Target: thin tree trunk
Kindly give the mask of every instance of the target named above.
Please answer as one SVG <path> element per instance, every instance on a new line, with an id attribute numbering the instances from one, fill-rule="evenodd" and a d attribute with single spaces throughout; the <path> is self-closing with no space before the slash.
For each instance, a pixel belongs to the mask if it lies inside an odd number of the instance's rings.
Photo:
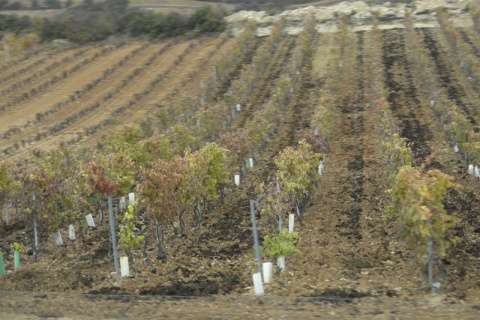
<path id="1" fill-rule="evenodd" d="M 100 225 L 103 224 L 103 217 L 102 202 L 102 198 L 101 196 L 99 201 L 100 209 Z"/>
<path id="2" fill-rule="evenodd" d="M 144 246 L 142 254 L 142 262 L 144 266 L 148 265 L 148 261 L 147 248 L 148 239 L 148 235 L 145 235 L 144 242 Z"/>
<path id="3" fill-rule="evenodd" d="M 300 210 L 300 208 L 299 199 L 297 195 L 295 195 L 295 202 L 294 200 L 295 209 L 297 216 L 299 220 L 300 225 L 303 226 L 302 217 Z"/>
<path id="4" fill-rule="evenodd" d="M 194 216 L 195 218 L 196 226 L 199 227 L 201 222 L 202 216 L 202 214 L 200 204 L 198 201 L 194 207 Z"/>
<path id="5" fill-rule="evenodd" d="M 183 218 L 184 212 L 185 214 L 186 209 L 183 209 L 179 215 L 179 219 L 180 231 L 181 235 L 184 235 L 185 233 L 185 223 Z"/>
<path id="6" fill-rule="evenodd" d="M 163 244 L 164 242 L 164 237 L 163 226 L 161 231 L 158 222 L 158 220 L 156 220 L 156 234 L 157 240 L 156 238 L 157 250 L 157 259 L 165 259 L 165 249 Z"/>
<path id="7" fill-rule="evenodd" d="M 10 219 L 9 214 L 9 212 L 8 199 L 5 203 L 6 220 L 6 224 L 8 227 Z"/>
<path id="8" fill-rule="evenodd" d="M 135 271 L 133 263 L 134 258 L 132 254 L 129 250 L 125 250 L 126 255 L 128 260 L 130 272 L 132 273 L 136 272 Z"/>

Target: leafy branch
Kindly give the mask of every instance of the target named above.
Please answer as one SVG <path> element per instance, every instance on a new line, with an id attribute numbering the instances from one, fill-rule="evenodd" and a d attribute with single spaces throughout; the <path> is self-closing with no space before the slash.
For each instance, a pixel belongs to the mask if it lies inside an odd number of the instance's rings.
<path id="1" fill-rule="evenodd" d="M 417 262 L 425 262 L 425 257 L 427 253 L 427 241 L 430 236 L 436 245 L 436 254 L 441 257 L 445 256 L 446 251 L 451 244 L 458 242 L 458 238 L 452 238 L 445 236 L 449 227 L 453 226 L 454 217 L 449 216 L 442 203 L 443 197 L 448 188 L 456 188 L 461 187 L 453 181 L 453 177 L 443 173 L 437 169 L 426 171 L 424 163 L 420 168 L 414 168 L 410 166 L 405 166 L 400 168 L 396 177 L 394 186 L 388 191 L 394 200 L 394 210 L 397 214 L 401 229 L 401 235 L 406 242 L 408 247 L 414 251 Z"/>

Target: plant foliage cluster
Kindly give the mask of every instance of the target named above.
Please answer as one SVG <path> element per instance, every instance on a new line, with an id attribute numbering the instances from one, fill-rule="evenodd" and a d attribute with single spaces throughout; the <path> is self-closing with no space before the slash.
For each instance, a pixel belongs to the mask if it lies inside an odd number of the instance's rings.
<path id="1" fill-rule="evenodd" d="M 100 212 L 100 223 L 102 223 L 106 197 L 113 197 L 115 201 L 129 192 L 136 190 L 140 200 L 135 210 L 134 222 L 129 211 L 121 227 L 120 239 L 124 238 L 127 243 L 136 243 L 137 236 L 144 236 L 154 227 L 160 257 L 165 255 L 165 233 L 172 229 L 176 237 L 184 236 L 191 221 L 197 226 L 201 226 L 203 216 L 212 208 L 212 204 L 232 187 L 232 174 L 245 164 L 245 160 L 252 157 L 255 150 L 259 150 L 271 137 L 273 129 L 280 124 L 281 114 L 285 115 L 289 96 L 298 89 L 301 70 L 310 39 L 313 34 L 311 27 L 301 42 L 300 50 L 295 53 L 295 64 L 289 65 L 278 87 L 273 87 L 272 96 L 261 118 L 275 120 L 268 126 L 248 121 L 243 129 L 231 130 L 227 129 L 236 116 L 231 112 L 238 102 L 248 101 L 255 84 L 261 77 L 261 70 L 268 70 L 274 63 L 273 55 L 285 54 L 277 48 L 283 44 L 283 26 L 279 23 L 273 36 L 267 43 L 256 61 L 258 67 L 253 73 L 251 69 L 241 73 L 241 82 L 244 78 L 248 84 L 245 100 L 239 100 L 238 90 L 228 90 L 223 101 L 214 101 L 218 90 L 212 80 L 206 80 L 202 97 L 182 95 L 171 105 L 161 109 L 154 119 L 145 119 L 141 124 L 125 128 L 98 143 L 98 149 L 75 152 L 65 148 L 37 154 L 27 166 L 4 165 L 1 194 L 4 200 L 14 207 L 16 220 L 25 224 L 31 231 L 36 225 L 41 239 L 45 239 L 44 235 L 72 222 L 83 220 L 86 214 Z M 252 22 L 237 39 L 234 46 L 237 50 L 223 57 L 217 65 L 216 86 L 228 80 L 228 74 L 243 61 L 255 47 L 254 35 L 256 27 Z M 311 165 L 301 162 L 305 169 L 311 172 L 303 183 L 311 184 L 318 163 L 313 164 L 312 158 L 318 160 L 317 154 L 305 141 L 291 155 L 300 154 L 300 162 L 306 156 Z M 139 235 L 132 233 L 139 220 L 143 220 Z M 295 173 L 288 173 L 283 178 L 289 183 Z M 230 84 L 231 88 L 240 89 L 235 82 Z M 165 134 L 153 134 L 158 129 Z M 286 154 L 281 161 L 288 161 Z M 309 187 L 300 190 L 313 190 Z M 218 145 L 210 141 L 219 141 Z M 291 192 L 289 201 L 293 201 Z M 298 195 L 303 198 L 306 193 Z"/>
<path id="2" fill-rule="evenodd" d="M 388 192 L 391 198 L 391 204 L 386 207 L 384 216 L 388 219 L 393 219 L 398 222 L 401 237 L 414 254 L 417 261 L 421 264 L 427 261 L 428 241 L 432 240 L 435 245 L 435 254 L 440 257 L 445 256 L 446 250 L 451 243 L 455 243 L 457 239 L 447 237 L 447 231 L 453 224 L 454 218 L 448 215 L 442 203 L 444 195 L 448 188 L 459 187 L 453 181 L 452 177 L 437 170 L 427 170 L 425 166 L 433 160 L 433 155 L 419 168 L 413 167 L 413 156 L 406 140 L 399 135 L 399 129 L 388 108 L 388 103 L 383 98 L 375 103 L 383 116 L 380 122 L 380 130 L 382 134 L 382 148 L 385 156 L 387 180 L 390 188 Z"/>
<path id="3" fill-rule="evenodd" d="M 136 188 L 141 201 L 139 206 L 146 209 L 146 218 L 166 227 L 173 226 L 176 233 L 184 233 L 184 214 L 187 209 L 193 213 L 196 206 L 201 203 L 205 207 L 207 201 L 215 199 L 226 185 L 230 184 L 228 150 L 220 147 L 214 143 L 207 143 L 197 151 L 185 151 L 184 156 L 174 155 L 170 146 L 162 143 L 162 136 L 149 138 L 143 136 L 138 125 L 125 128 L 112 137 L 105 140 L 101 149 L 76 153 L 61 149 L 45 152 L 32 160 L 30 166 L 17 166 L 4 162 L 0 163 L 0 200 L 15 207 L 16 220 L 25 224 L 31 230 L 35 228 L 40 237 L 75 221 L 82 220 L 84 216 L 96 210 L 108 196 L 117 199 Z M 120 229 L 120 246 L 128 251 L 139 244 L 140 238 L 133 234 L 133 206 L 129 206 Z M 182 230 L 177 231 L 173 221 L 179 221 Z M 30 238 L 33 247 L 34 239 Z"/>
<path id="4" fill-rule="evenodd" d="M 295 253 L 301 253 L 296 247 L 296 243 L 299 239 L 299 236 L 297 232 L 289 232 L 288 229 L 283 229 L 281 233 L 275 233 L 265 236 L 263 241 L 263 245 L 262 250 L 270 257 L 277 258 L 281 256 L 286 256 Z"/>
<path id="5" fill-rule="evenodd" d="M 447 249 L 452 243 L 456 243 L 459 239 L 447 236 L 447 230 L 454 225 L 454 217 L 450 216 L 444 208 L 442 201 L 445 194 L 448 188 L 459 187 L 459 185 L 455 184 L 452 177 L 435 169 L 426 171 L 424 163 L 420 168 L 416 168 L 405 166 L 400 168 L 396 177 L 395 183 L 390 191 L 395 203 L 395 210 L 398 215 L 398 220 L 400 224 L 402 237 L 406 242 L 408 247 L 412 249 L 418 262 L 425 263 L 427 255 L 427 241 L 431 237 L 435 245 L 435 252 L 437 256 L 444 257 Z"/>
<path id="6" fill-rule="evenodd" d="M 430 156 L 420 167 L 413 167 L 414 157 L 407 140 L 401 137 L 399 126 L 392 113 L 383 86 L 384 81 L 382 75 L 372 70 L 371 75 L 371 81 L 375 110 L 379 115 L 378 128 L 381 135 L 381 147 L 384 155 L 387 181 L 389 188 L 388 193 L 392 203 L 385 208 L 385 218 L 394 221 L 398 228 L 400 237 L 412 251 L 419 266 L 424 266 L 427 261 L 431 267 L 434 257 L 445 257 L 447 248 L 458 240 L 449 236 L 448 229 L 454 225 L 455 218 L 449 215 L 443 205 L 444 196 L 448 189 L 458 187 L 452 177 L 436 169 L 427 170 L 427 166 L 433 161 L 434 155 Z M 423 46 L 421 38 L 415 30 L 409 13 L 407 12 L 405 24 L 407 32 L 409 54 L 415 54 L 414 64 L 418 69 L 418 78 L 425 79 L 423 88 L 426 96 L 434 94 L 435 87 L 432 82 L 435 76 L 431 71 L 435 69 L 430 66 L 426 53 L 422 50 Z M 437 104 L 431 105 L 441 117 L 448 117 L 449 125 L 445 126 L 447 135 L 453 138 L 461 140 L 465 139 L 465 130 L 469 127 L 450 104 L 445 103 Z M 379 30 L 374 28 L 372 56 L 378 56 L 381 52 L 382 35 Z M 381 65 L 371 59 L 372 69 L 382 69 Z M 429 279 L 433 279 L 432 271 L 429 267 Z"/>

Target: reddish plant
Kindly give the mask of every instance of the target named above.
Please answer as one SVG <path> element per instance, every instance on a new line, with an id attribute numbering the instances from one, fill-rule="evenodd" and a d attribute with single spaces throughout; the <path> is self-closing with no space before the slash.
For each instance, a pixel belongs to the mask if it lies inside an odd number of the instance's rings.
<path id="1" fill-rule="evenodd" d="M 103 195 L 110 194 L 117 189 L 121 185 L 118 183 L 109 184 L 107 180 L 104 173 L 100 167 L 93 160 L 86 165 L 90 169 L 92 174 L 88 176 L 88 182 L 92 188 L 93 193 L 99 193 Z"/>

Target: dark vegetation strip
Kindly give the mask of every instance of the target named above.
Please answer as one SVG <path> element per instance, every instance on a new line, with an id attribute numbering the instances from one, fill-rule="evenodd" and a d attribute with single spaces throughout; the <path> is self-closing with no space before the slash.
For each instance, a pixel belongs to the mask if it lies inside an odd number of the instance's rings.
<path id="1" fill-rule="evenodd" d="M 51 19 L 47 18 L 35 20 L 27 16 L 5 15 L 0 15 L 0 34 L 12 33 L 21 34 L 32 32 L 38 34 L 44 42 L 56 39 L 64 39 L 78 43 L 85 43 L 103 40 L 115 35 L 148 36 L 154 38 L 162 38 L 176 36 L 196 36 L 207 33 L 224 31 L 226 23 L 223 19 L 228 13 L 220 7 L 216 8 L 208 7 L 200 7 L 189 17 L 173 12 L 165 14 L 136 9 L 129 9 L 127 0 L 109 0 L 101 2 L 90 2 L 86 1 L 81 4 L 69 8 L 63 13 Z"/>
<path id="2" fill-rule="evenodd" d="M 19 66 L 19 69 L 15 69 L 8 73 L 8 65 L 11 64 L 7 64 L 2 68 L 0 70 L 0 84 L 8 82 L 14 79 L 23 75 L 27 75 L 33 71 L 37 68 L 49 62 L 51 62 L 54 57 L 60 53 L 58 52 L 53 51 L 43 54 L 40 51 L 37 56 L 31 57 L 27 60 L 23 60 L 17 61 L 11 66 Z M 44 69 L 51 69 L 55 67 L 58 62 L 54 61 Z M 76 50 L 69 49 L 68 52 L 76 52 Z M 6 69 L 5 73 L 2 69 Z"/>
<path id="3" fill-rule="evenodd" d="M 401 136 L 407 138 L 410 144 L 410 147 L 419 162 L 423 162 L 431 153 L 431 149 L 427 143 L 427 138 L 429 132 L 425 125 L 420 123 L 415 114 L 421 104 L 413 79 L 411 71 L 411 65 L 406 56 L 404 30 L 393 30 L 383 31 L 383 37 L 384 41 L 382 44 L 384 69 L 385 75 L 385 84 L 388 92 L 387 99 L 394 115 L 398 119 L 401 124 Z"/>
<path id="4" fill-rule="evenodd" d="M 272 61 L 267 68 L 260 79 L 258 81 L 252 92 L 248 98 L 249 105 L 247 107 L 246 112 L 242 113 L 242 116 L 239 121 L 239 126 L 243 127 L 246 121 L 254 116 L 253 108 L 265 102 L 269 97 L 272 86 L 274 86 L 276 81 L 280 76 L 290 57 L 295 46 L 295 37 L 287 36 L 277 48 L 273 56 Z"/>
<path id="5" fill-rule="evenodd" d="M 145 89 L 135 94 L 132 99 L 125 103 L 123 105 L 112 110 L 110 114 L 111 118 L 106 119 L 96 124 L 83 128 L 83 134 L 79 133 L 76 138 L 73 138 L 64 143 L 68 145 L 75 144 L 83 140 L 84 136 L 91 136 L 95 135 L 107 127 L 114 124 L 112 118 L 120 116 L 124 114 L 128 111 L 134 110 L 134 106 L 139 104 L 145 97 L 155 92 L 155 89 L 165 81 L 172 73 L 185 59 L 192 51 L 196 47 L 192 42 L 177 58 L 169 68 L 160 74 L 157 75 L 148 85 Z M 200 72 L 200 70 L 196 70 L 195 73 Z"/>
<path id="6" fill-rule="evenodd" d="M 343 229 L 339 234 L 347 238 L 350 242 L 355 243 L 362 240 L 362 236 L 360 230 L 360 220 L 363 211 L 361 206 L 364 182 L 363 176 L 364 162 L 364 149 L 361 138 L 364 133 L 364 121 L 362 112 L 364 111 L 364 86 L 363 82 L 364 76 L 364 61 L 363 56 L 364 32 L 357 32 L 356 52 L 355 61 L 355 90 L 350 93 L 354 96 L 346 95 L 344 101 L 340 103 L 343 121 L 342 126 L 347 137 L 348 144 L 354 145 L 347 164 L 348 173 L 345 184 L 345 191 L 353 201 L 343 212 L 347 219 L 336 226 Z"/>
<path id="7" fill-rule="evenodd" d="M 460 33 L 463 39 L 471 48 L 472 52 L 476 57 L 480 59 L 480 51 L 473 42 L 465 31 L 466 30 L 460 30 Z"/>
<path id="8" fill-rule="evenodd" d="M 445 90 L 449 99 L 453 101 L 466 115 L 467 119 L 475 126 L 475 121 L 470 112 L 468 108 L 463 102 L 461 97 L 466 95 L 465 94 L 462 89 L 457 87 L 455 84 L 457 81 L 451 77 L 452 72 L 451 68 L 443 58 L 441 54 L 440 50 L 437 44 L 432 35 L 431 30 L 425 29 L 420 30 L 422 31 L 424 37 L 425 47 L 428 49 L 429 53 L 433 60 L 436 67 L 437 75 L 439 78 L 441 85 Z"/>
<path id="9" fill-rule="evenodd" d="M 72 62 L 76 59 L 80 57 L 85 56 L 90 49 L 86 47 L 84 50 L 78 51 L 71 55 L 67 56 L 60 60 L 56 60 L 43 69 L 36 72 L 33 71 L 33 66 L 28 66 L 8 76 L 11 79 L 24 74 L 29 74 L 28 77 L 14 82 L 8 87 L 0 91 L 0 95 L 4 99 L 9 95 L 13 94 L 17 92 L 26 87 L 30 87 L 37 81 L 41 79 L 45 79 L 49 73 L 53 72 L 60 68 L 65 66 Z M 67 71 L 63 72 L 62 77 L 67 77 Z M 54 55 L 50 55 L 47 60 L 51 61 Z M 8 81 L 8 79 L 4 81 Z"/>
<path id="10" fill-rule="evenodd" d="M 84 59 L 76 64 L 72 67 L 67 70 L 64 70 L 61 75 L 56 75 L 52 77 L 48 80 L 26 92 L 18 94 L 10 99 L 10 101 L 0 106 L 0 113 L 3 113 L 16 106 L 22 103 L 32 99 L 48 90 L 53 86 L 65 79 L 74 76 L 76 73 L 90 65 L 101 58 L 105 57 L 115 49 L 112 47 L 105 47 L 100 51 L 95 53 L 95 55 L 89 57 Z"/>
<path id="11" fill-rule="evenodd" d="M 133 80 L 147 70 L 154 61 L 161 57 L 172 45 L 167 45 L 151 56 L 151 58 L 141 67 L 135 68 L 131 73 L 127 75 L 117 87 L 103 96 L 96 102 L 69 116 L 58 123 L 36 133 L 35 136 L 31 136 L 26 142 L 22 142 L 22 146 L 32 143 L 34 141 L 38 142 L 42 141 L 67 129 L 71 129 L 74 124 L 91 114 L 105 103 L 114 98 L 116 94 L 123 90 L 126 86 L 134 84 Z M 147 48 L 141 47 L 130 54 L 116 64 L 110 69 L 105 70 L 102 76 L 95 81 L 95 85 L 104 80 L 105 76 L 110 76 L 114 72 L 125 65 L 128 61 Z M 168 74 L 172 71 L 174 67 L 184 59 L 188 52 L 192 50 L 193 46 L 189 46 L 186 50 L 179 55 L 173 66 L 169 68 L 166 72 L 158 76 L 150 85 L 156 84 Z M 134 95 L 133 99 L 129 101 L 126 105 L 119 107 L 112 111 L 111 115 L 116 116 L 126 111 L 130 107 L 138 103 L 138 98 L 142 93 Z M 102 128 L 106 127 L 107 125 L 111 124 L 111 120 L 107 119 L 100 123 L 84 129 L 85 135 L 92 135 Z M 3 150 L 3 154 L 12 154 L 14 150 L 19 150 L 18 143 L 16 143 Z M 69 145 L 83 140 L 83 136 L 80 132 L 76 138 L 71 139 Z M 60 108 L 55 108 L 54 111 L 58 112 Z"/>
<path id="12" fill-rule="evenodd" d="M 245 181 L 234 192 L 229 195 L 227 200 L 224 205 L 220 208 L 219 212 L 226 212 L 217 223 L 215 228 L 208 233 L 203 234 L 201 240 L 206 241 L 215 238 L 219 241 L 229 241 L 230 245 L 223 247 L 221 252 L 210 246 L 203 250 L 199 249 L 201 254 L 211 256 L 221 253 L 227 255 L 232 253 L 241 254 L 242 250 L 238 247 L 238 243 L 247 243 L 253 246 L 253 240 L 251 235 L 248 199 L 252 199 L 258 197 L 252 187 L 256 182 L 268 180 L 274 170 L 273 157 L 291 142 L 295 137 L 295 132 L 301 125 L 302 120 L 306 121 L 310 120 L 295 116 L 302 113 L 302 107 L 308 107 L 305 104 L 309 96 L 311 84 L 311 64 L 314 45 L 309 47 L 304 60 L 306 64 L 303 68 L 299 81 L 296 87 L 300 91 L 295 90 L 288 106 L 288 119 L 293 119 L 293 121 L 286 121 L 277 125 L 276 133 L 268 143 L 265 149 L 265 157 L 266 161 L 258 161 L 259 165 L 255 167 L 251 174 L 247 176 Z M 266 77 L 269 79 L 277 79 L 286 68 L 291 60 L 291 52 L 295 46 L 295 39 L 287 39 L 288 52 L 283 51 L 283 46 L 279 44 L 277 51 L 285 55 L 279 55 L 275 54 L 272 63 L 275 68 L 273 74 Z M 259 106 L 265 101 L 267 95 L 256 95 Z M 226 233 L 220 230 L 236 230 L 236 232 Z M 269 81 L 269 87 L 274 85 L 275 81 Z M 258 108 L 251 113 L 260 112 L 262 110 Z M 236 123 L 238 128 L 242 127 L 243 123 Z M 240 228 L 237 226 L 245 226 L 249 226 L 246 228 Z M 269 89 L 265 89 L 264 92 L 269 92 Z"/>
<path id="13" fill-rule="evenodd" d="M 111 67 L 111 68 L 104 70 L 102 76 L 95 79 L 81 89 L 77 90 L 64 100 L 56 103 L 47 110 L 43 112 L 37 112 L 34 119 L 28 119 L 26 123 L 21 127 L 17 126 L 13 126 L 0 134 L 0 139 L 8 139 L 12 136 L 22 133 L 22 131 L 36 124 L 46 120 L 51 116 L 61 111 L 92 91 L 103 81 L 104 81 L 110 77 L 131 59 L 145 49 L 146 45 L 131 52 L 121 60 Z M 136 76 L 139 68 L 136 68 L 134 72 L 122 80 L 121 85 L 112 90 L 101 98 L 95 104 L 100 104 L 99 101 L 104 102 L 112 98 L 113 98 L 114 93 L 118 93 L 134 76 Z M 31 144 L 34 138 L 30 138 L 30 140 L 23 139 L 13 145 L 18 150 L 21 144 L 22 148 L 27 144 Z M 38 133 L 37 134 L 35 139 L 39 139 L 42 135 Z M 59 130 L 51 132 L 54 133 Z M 69 118 L 74 116 L 73 114 Z"/>

